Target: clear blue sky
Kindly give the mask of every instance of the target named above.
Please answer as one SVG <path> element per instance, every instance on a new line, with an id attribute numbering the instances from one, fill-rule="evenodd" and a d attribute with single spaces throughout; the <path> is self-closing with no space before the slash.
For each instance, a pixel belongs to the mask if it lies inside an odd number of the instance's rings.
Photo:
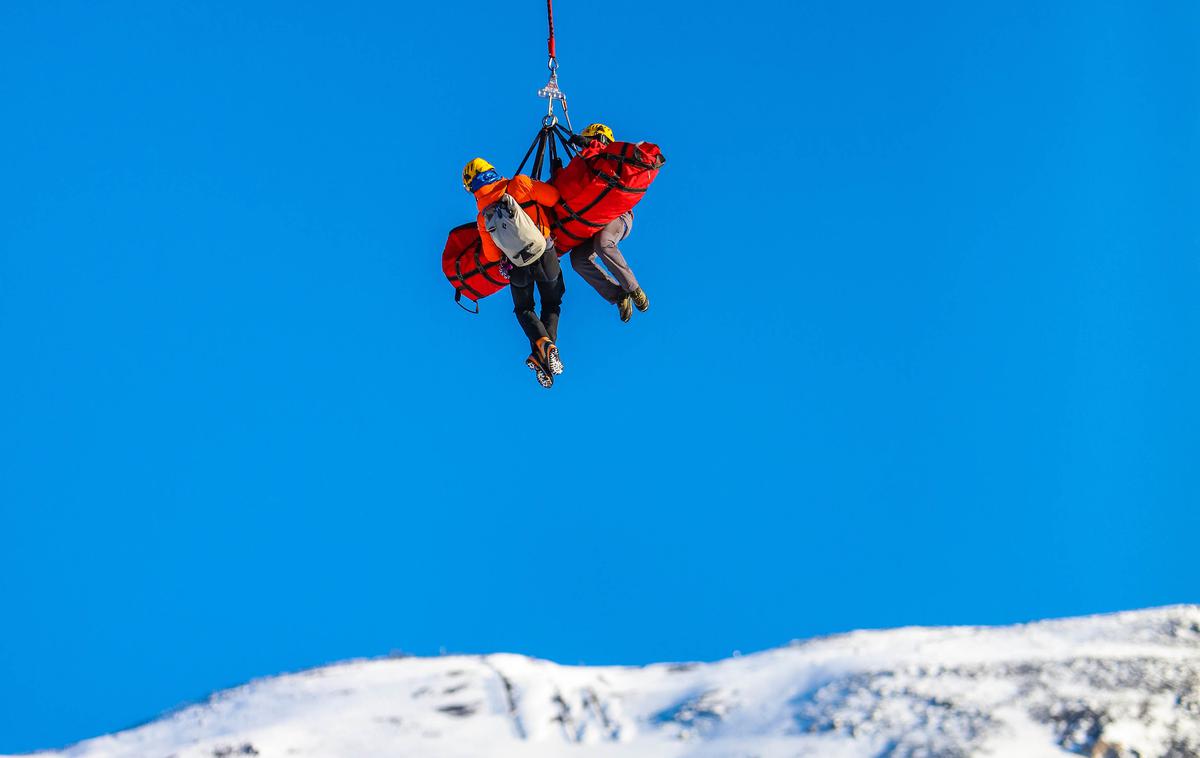
<path id="1" fill-rule="evenodd" d="M 1192 2 L 558 2 L 559 55 L 576 126 L 603 119 L 622 137 L 659 142 L 669 158 L 624 247 L 654 305 L 626 325 L 569 269 L 560 343 L 568 371 L 550 393 L 532 382 L 507 293 L 486 300 L 479 318 L 459 312 L 438 266 L 446 231 L 473 214 L 458 172 L 477 153 L 511 171 L 539 124 L 546 71 L 543 3 L 75 2 L 8 0 L 0 14 L 0 753 L 53 746 L 120 728 L 247 678 L 391 651 L 522 652 L 575 664 L 714 658 L 850 628 L 917 624 L 996 623 L 1199 600 L 1200 302 L 1200 9 Z"/>

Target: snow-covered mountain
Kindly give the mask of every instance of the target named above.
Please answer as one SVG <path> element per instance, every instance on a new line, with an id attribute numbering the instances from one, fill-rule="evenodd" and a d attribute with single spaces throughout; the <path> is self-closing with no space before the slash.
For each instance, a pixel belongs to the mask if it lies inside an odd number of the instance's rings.
<path id="1" fill-rule="evenodd" d="M 514 655 L 462 656 L 356 661 L 252 682 L 132 730 L 87 741 L 50 755 L 116 758 L 215 758 L 238 756 L 398 757 L 429 758 L 634 756 L 638 758 L 820 756 L 1012 756 L 1016 758 L 1075 755 L 1133 758 L 1200 756 L 1200 606 L 1181 606 L 1006 627 L 909 628 L 848 633 L 712 663 L 614 667 L 565 666 Z"/>

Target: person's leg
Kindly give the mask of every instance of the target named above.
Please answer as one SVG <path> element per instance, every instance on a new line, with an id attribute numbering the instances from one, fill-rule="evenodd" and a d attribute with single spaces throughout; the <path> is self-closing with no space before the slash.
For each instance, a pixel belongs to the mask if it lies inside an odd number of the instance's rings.
<path id="1" fill-rule="evenodd" d="M 622 295 L 623 290 L 620 284 L 598 265 L 596 246 L 599 234 L 572 249 L 570 256 L 572 268 L 603 298 L 610 303 L 615 304 Z"/>
<path id="2" fill-rule="evenodd" d="M 541 303 L 541 311 L 540 318 L 551 342 L 557 342 L 557 332 L 563 296 L 565 292 L 565 282 L 555 249 L 551 246 L 546 251 L 540 264 L 540 277 L 536 277 Z"/>
<path id="3" fill-rule="evenodd" d="M 538 263 L 538 270 L 533 273 L 541 299 L 542 312 L 541 319 L 549 339 L 541 345 L 544 356 L 544 364 L 551 369 L 552 374 L 562 374 L 564 367 L 556 344 L 557 338 L 557 330 L 562 299 L 565 291 L 565 285 L 556 252 L 551 245 Z M 536 345 L 534 352 L 538 352 Z"/>
<path id="4" fill-rule="evenodd" d="M 514 304 L 514 312 L 532 347 L 542 337 L 548 336 L 544 326 L 535 313 L 534 281 L 530 271 L 523 267 L 514 267 L 510 273 L 510 288 Z"/>
<path id="5" fill-rule="evenodd" d="M 633 217 L 632 212 L 627 212 L 604 227 L 594 238 L 594 251 L 600 258 L 623 292 L 632 292 L 640 288 L 636 278 L 618 247 L 618 243 L 628 237 L 632 229 Z"/>

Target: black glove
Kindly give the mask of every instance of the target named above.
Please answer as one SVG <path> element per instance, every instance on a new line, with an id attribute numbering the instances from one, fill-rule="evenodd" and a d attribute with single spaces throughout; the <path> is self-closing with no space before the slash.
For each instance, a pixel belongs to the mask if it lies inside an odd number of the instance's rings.
<path id="1" fill-rule="evenodd" d="M 571 134 L 570 143 L 576 147 L 582 149 L 589 147 L 592 141 L 592 138 L 581 136 L 583 135 Z"/>

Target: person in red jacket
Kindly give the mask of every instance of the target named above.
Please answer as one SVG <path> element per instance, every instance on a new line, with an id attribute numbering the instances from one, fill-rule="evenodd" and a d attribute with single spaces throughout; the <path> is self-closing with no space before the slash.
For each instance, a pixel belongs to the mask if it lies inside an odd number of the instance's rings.
<path id="1" fill-rule="evenodd" d="M 612 221 L 589 239 L 570 251 L 571 267 L 606 300 L 618 307 L 619 316 L 624 323 L 631 319 L 634 305 L 643 313 L 649 309 L 649 300 L 617 245 L 629 236 L 633 225 L 633 212 L 629 211 Z M 572 143 L 581 148 L 575 159 L 587 158 L 600 152 L 605 146 L 614 141 L 614 134 L 608 126 L 594 122 L 572 139 Z M 602 260 L 607 271 L 599 265 L 597 259 Z"/>
<path id="2" fill-rule="evenodd" d="M 485 261 L 502 261 L 501 270 L 509 279 L 517 319 L 530 342 L 531 354 L 525 361 L 542 386 L 548 388 L 553 385 L 554 376 L 562 373 L 563 366 L 556 343 L 561 304 L 565 288 L 557 254 L 551 240 L 549 218 L 545 210 L 559 201 L 559 193 L 554 187 L 519 174 L 511 179 L 504 179 L 486 160 L 475 158 L 465 166 L 462 177 L 464 188 L 475 197 L 479 214 L 477 220 Z M 483 210 L 500 199 L 505 194 L 509 194 L 521 205 L 547 240 L 546 250 L 538 260 L 527 266 L 514 266 L 496 245 L 485 227 Z M 541 314 L 535 312 L 534 286 L 541 297 Z"/>

